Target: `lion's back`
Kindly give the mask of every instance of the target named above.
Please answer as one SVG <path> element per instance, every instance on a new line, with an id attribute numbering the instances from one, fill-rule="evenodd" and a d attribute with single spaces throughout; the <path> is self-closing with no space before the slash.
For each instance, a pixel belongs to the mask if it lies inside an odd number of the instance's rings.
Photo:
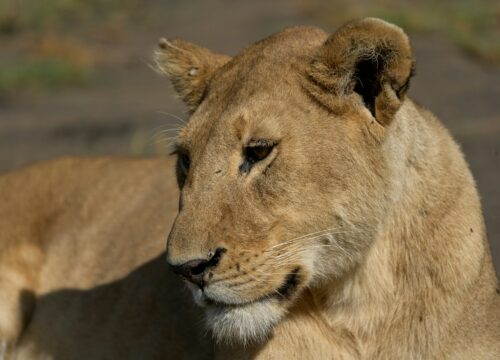
<path id="1" fill-rule="evenodd" d="M 17 349 L 17 359 L 46 358 L 82 359 L 95 358 L 163 358 L 167 356 L 200 356 L 200 346 L 205 350 L 201 353 L 210 357 L 211 349 L 202 337 L 197 338 L 199 320 L 197 312 L 175 278 L 167 270 L 164 257 L 165 239 L 176 213 L 178 192 L 171 159 L 159 157 L 142 159 L 110 157 L 106 158 L 65 158 L 28 167 L 0 177 L 0 212 L 4 215 L 0 221 L 10 224 L 9 231 L 0 235 L 0 256 L 9 256 L 9 266 L 4 274 L 13 274 L 22 270 L 27 280 L 16 290 L 18 303 L 10 305 L 22 310 L 22 332 Z M 12 257 L 23 257 L 27 250 L 37 253 L 36 262 L 28 264 Z"/>

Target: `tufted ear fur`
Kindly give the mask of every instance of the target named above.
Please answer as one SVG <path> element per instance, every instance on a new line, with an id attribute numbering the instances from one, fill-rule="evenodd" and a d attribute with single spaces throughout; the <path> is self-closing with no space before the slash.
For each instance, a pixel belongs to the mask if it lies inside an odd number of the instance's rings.
<path id="1" fill-rule="evenodd" d="M 311 94 L 324 105 L 332 108 L 344 106 L 352 101 L 361 100 L 378 122 L 384 125 L 389 124 L 392 118 L 402 103 L 409 84 L 409 80 L 413 73 L 414 62 L 411 48 L 408 37 L 399 27 L 375 18 L 368 18 L 346 24 L 327 39 L 314 58 L 309 73 L 309 77 L 315 85 L 310 90 Z"/>
<path id="2" fill-rule="evenodd" d="M 229 56 L 214 53 L 207 49 L 182 40 L 174 40 L 160 39 L 159 44 L 159 49 L 155 51 L 154 58 L 158 71 L 168 77 L 176 91 L 192 113 L 202 101 L 207 87 L 212 77 L 216 70 L 230 60 Z"/>

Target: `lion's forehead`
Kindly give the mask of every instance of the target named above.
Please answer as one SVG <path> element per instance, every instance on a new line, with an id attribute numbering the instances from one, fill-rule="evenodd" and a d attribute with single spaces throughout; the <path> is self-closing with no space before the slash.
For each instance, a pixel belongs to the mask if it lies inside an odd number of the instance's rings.
<path id="1" fill-rule="evenodd" d="M 251 46 L 235 57 L 218 71 L 212 79 L 204 100 L 193 115 L 188 124 L 180 134 L 179 141 L 183 141 L 204 151 L 209 142 L 223 139 L 227 141 L 232 138 L 243 136 L 244 131 L 264 129 L 277 130 L 277 120 L 291 110 L 292 103 L 297 104 L 296 97 L 302 95 L 297 77 L 300 76 L 300 64 L 307 64 L 314 49 L 318 47 L 325 41 L 327 34 L 321 30 L 313 27 L 295 27 L 283 31 Z"/>
<path id="2" fill-rule="evenodd" d="M 271 36 L 253 44 L 248 47 L 233 59 L 240 60 L 246 58 L 252 58 L 256 55 L 269 59 L 276 58 L 281 58 L 289 56 L 298 56 L 311 53 L 313 49 L 320 46 L 327 38 L 329 35 L 319 28 L 301 26 L 288 28 Z"/>
<path id="3" fill-rule="evenodd" d="M 217 72 L 211 80 L 206 99 L 210 107 L 244 102 L 257 94 L 277 95 L 276 87 L 283 86 L 283 82 L 289 83 L 289 79 L 297 73 L 296 65 L 301 63 L 307 64 L 317 48 L 324 42 L 327 36 L 323 31 L 310 27 L 297 27 L 286 30 L 252 45 L 233 58 Z"/>

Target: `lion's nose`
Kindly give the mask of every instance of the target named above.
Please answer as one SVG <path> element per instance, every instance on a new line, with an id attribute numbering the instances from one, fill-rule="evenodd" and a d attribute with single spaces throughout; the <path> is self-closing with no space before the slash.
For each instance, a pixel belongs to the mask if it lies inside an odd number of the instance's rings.
<path id="1" fill-rule="evenodd" d="M 207 269 L 215 267 L 219 262 L 222 255 L 227 249 L 221 248 L 217 248 L 217 250 L 213 253 L 209 259 L 197 259 L 188 261 L 180 265 L 175 265 L 171 266 L 174 273 L 181 275 L 189 281 L 197 285 L 201 288 L 205 287 L 204 286 L 204 276 L 207 270 Z"/>

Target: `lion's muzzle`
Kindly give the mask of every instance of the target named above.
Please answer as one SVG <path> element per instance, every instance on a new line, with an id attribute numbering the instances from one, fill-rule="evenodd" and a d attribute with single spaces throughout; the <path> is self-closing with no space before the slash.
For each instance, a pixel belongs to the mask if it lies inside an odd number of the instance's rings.
<path id="1" fill-rule="evenodd" d="M 208 269 L 211 269 L 217 266 L 223 253 L 227 252 L 225 248 L 217 248 L 214 252 L 209 254 L 209 259 L 196 259 L 188 261 L 180 265 L 169 264 L 174 272 L 202 289 L 205 285 L 204 277 Z"/>

